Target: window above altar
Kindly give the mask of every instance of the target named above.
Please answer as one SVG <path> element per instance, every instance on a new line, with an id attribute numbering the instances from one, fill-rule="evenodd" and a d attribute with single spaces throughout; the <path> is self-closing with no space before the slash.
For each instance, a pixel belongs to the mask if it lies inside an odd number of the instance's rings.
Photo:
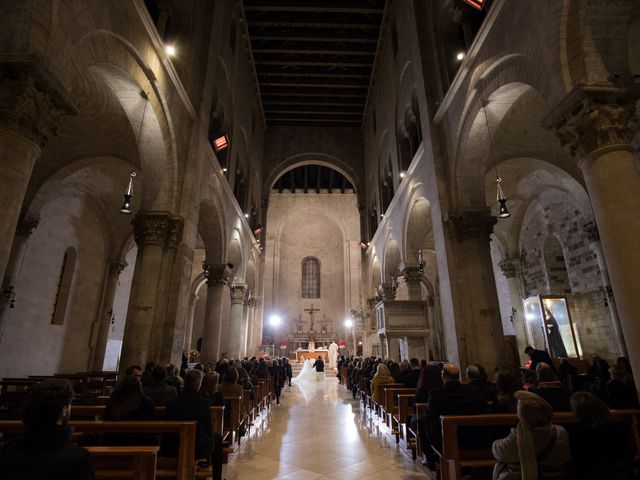
<path id="1" fill-rule="evenodd" d="M 302 259 L 301 286 L 301 290 L 302 298 L 311 298 L 313 299 L 320 298 L 320 262 L 318 258 L 310 256 Z"/>

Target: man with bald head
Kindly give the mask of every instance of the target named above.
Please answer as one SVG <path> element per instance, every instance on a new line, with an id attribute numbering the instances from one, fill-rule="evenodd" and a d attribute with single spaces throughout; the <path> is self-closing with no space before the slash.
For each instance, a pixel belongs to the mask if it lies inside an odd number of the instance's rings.
<path id="1" fill-rule="evenodd" d="M 488 407 L 483 395 L 475 388 L 460 382 L 460 368 L 454 364 L 445 364 L 442 371 L 443 386 L 431 390 L 428 400 L 427 421 L 426 429 L 429 442 L 440 451 L 442 446 L 442 433 L 440 415 L 469 415 L 485 413 Z M 477 435 L 459 435 L 460 443 L 472 443 L 466 447 L 476 446 L 478 441 L 482 442 L 483 438 L 478 440 Z M 424 449 L 427 459 L 426 465 L 432 469 L 435 464 L 435 456 L 428 447 Z"/>

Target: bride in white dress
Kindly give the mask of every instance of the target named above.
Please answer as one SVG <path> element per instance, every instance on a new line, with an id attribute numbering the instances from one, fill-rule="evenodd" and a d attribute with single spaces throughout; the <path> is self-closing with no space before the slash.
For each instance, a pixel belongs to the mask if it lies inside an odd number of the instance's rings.
<path id="1" fill-rule="evenodd" d="M 306 359 L 302 369 L 301 369 L 299 373 L 292 381 L 296 383 L 308 381 L 310 382 L 316 380 L 316 373 L 314 363 L 311 359 Z"/>

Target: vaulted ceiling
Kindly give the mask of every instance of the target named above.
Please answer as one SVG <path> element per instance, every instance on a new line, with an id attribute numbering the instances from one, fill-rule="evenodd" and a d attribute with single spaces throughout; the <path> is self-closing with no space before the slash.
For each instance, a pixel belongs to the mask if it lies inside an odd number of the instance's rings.
<path id="1" fill-rule="evenodd" d="M 268 125 L 360 125 L 368 91 L 384 9 L 385 0 L 336 0 L 322 2 L 313 0 L 244 0 L 244 7 L 265 115 Z"/>

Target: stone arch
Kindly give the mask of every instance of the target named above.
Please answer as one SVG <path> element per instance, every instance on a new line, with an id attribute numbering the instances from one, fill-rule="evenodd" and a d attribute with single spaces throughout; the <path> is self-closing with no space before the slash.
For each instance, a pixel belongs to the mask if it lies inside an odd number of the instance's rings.
<path id="1" fill-rule="evenodd" d="M 372 262 L 371 266 L 370 281 L 370 287 L 372 296 L 377 296 L 378 292 L 378 287 L 382 282 L 382 277 L 380 265 L 377 256 L 374 256 Z"/>
<path id="2" fill-rule="evenodd" d="M 204 201 L 200 203 L 198 222 L 198 232 L 202 239 L 204 244 L 205 254 L 205 262 L 212 265 L 225 263 L 227 254 L 225 242 L 226 237 L 224 223 L 222 217 L 214 204 L 208 201 Z"/>
<path id="3" fill-rule="evenodd" d="M 355 169 L 344 160 L 327 154 L 308 152 L 309 153 L 298 154 L 288 158 L 279 163 L 272 171 L 266 179 L 264 185 L 266 189 L 262 190 L 268 193 L 273 187 L 278 179 L 283 175 L 289 171 L 300 166 L 307 165 L 320 165 L 329 167 L 339 172 L 346 177 L 357 192 L 361 192 L 360 185 L 360 181 Z"/>
<path id="4" fill-rule="evenodd" d="M 146 210 L 163 210 L 176 211 L 178 199 L 178 146 L 169 107 L 154 74 L 134 45 L 121 36 L 107 30 L 95 30 L 83 36 L 72 46 L 73 54 L 69 55 L 64 71 L 73 72 L 79 71 L 70 65 L 71 61 L 83 74 L 89 72 L 104 83 L 121 106 L 128 118 L 135 135 L 143 177 L 145 196 L 142 202 L 142 208 Z"/>
<path id="5" fill-rule="evenodd" d="M 241 236 L 238 230 L 234 228 L 227 251 L 227 263 L 233 264 L 233 277 L 230 279 L 233 284 L 243 284 L 245 280 L 245 272 L 244 259 Z"/>
<path id="6" fill-rule="evenodd" d="M 560 166 L 577 178 L 582 177 L 576 165 L 561 147 L 559 142 L 552 132 L 544 129 L 540 126 L 539 121 L 548 111 L 548 104 L 544 97 L 528 83 L 512 82 L 501 86 L 488 97 L 486 109 L 479 103 L 472 109 L 476 112 L 473 120 L 469 116 L 471 108 L 467 110 L 463 130 L 467 133 L 460 145 L 454 167 L 456 201 L 458 209 L 484 209 L 486 205 L 485 178 L 488 172 L 493 170 L 494 183 L 496 175 L 495 166 L 507 159 L 519 157 L 541 158 Z"/>
<path id="7" fill-rule="evenodd" d="M 611 75 L 630 73 L 630 59 L 628 55 L 629 44 L 628 29 L 635 12 L 637 15 L 637 6 L 633 0 L 614 1 L 607 0 L 594 4 L 576 0 L 564 0 L 561 30 L 561 59 L 566 66 L 565 81 L 569 89 L 580 82 L 595 83 L 601 82 L 607 83 Z"/>
<path id="8" fill-rule="evenodd" d="M 562 245 L 557 236 L 550 234 L 545 239 L 543 243 L 543 256 L 545 264 L 545 271 L 547 279 L 547 284 L 548 292 L 552 294 L 565 293 L 571 293 L 571 286 L 567 269 Z"/>
<path id="9" fill-rule="evenodd" d="M 384 268 L 383 272 L 384 278 L 384 282 L 391 284 L 392 282 L 392 278 L 396 277 L 400 270 L 402 265 L 401 252 L 398 242 L 393 237 L 389 237 L 386 243 L 387 245 L 385 249 L 384 262 Z"/>

